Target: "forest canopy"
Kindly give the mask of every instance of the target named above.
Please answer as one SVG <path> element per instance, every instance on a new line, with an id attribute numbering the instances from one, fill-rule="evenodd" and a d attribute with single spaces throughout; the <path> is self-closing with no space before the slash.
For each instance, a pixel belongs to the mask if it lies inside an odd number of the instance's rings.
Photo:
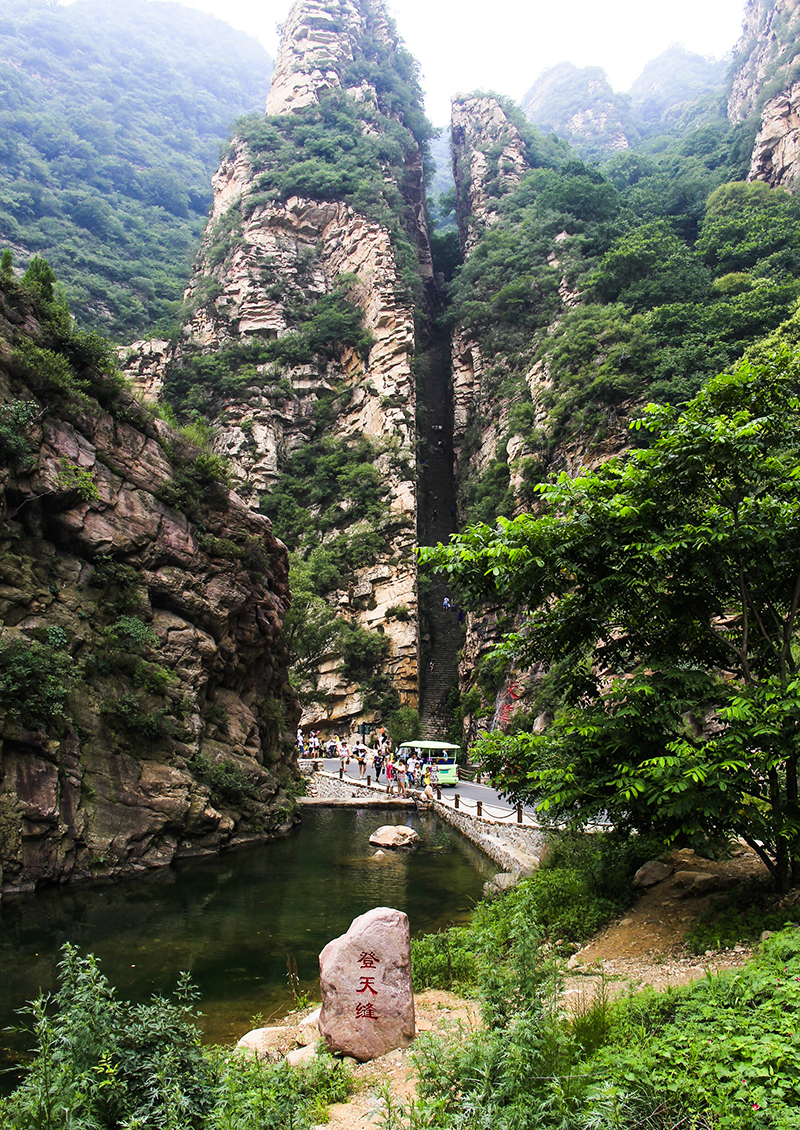
<path id="1" fill-rule="evenodd" d="M 264 106 L 273 60 L 255 40 L 206 15 L 174 4 L 136 0 L 81 0 L 64 8 L 39 0 L 4 0 L 0 21 L 0 241 L 9 244 L 23 263 L 37 253 L 47 258 L 66 287 L 72 307 L 83 324 L 125 338 L 168 327 L 178 308 L 211 199 L 210 180 L 235 117 Z"/>

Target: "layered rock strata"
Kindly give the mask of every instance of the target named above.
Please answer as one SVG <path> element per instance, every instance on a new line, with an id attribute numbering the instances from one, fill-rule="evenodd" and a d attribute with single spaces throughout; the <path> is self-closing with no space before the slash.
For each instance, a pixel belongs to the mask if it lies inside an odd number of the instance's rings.
<path id="1" fill-rule="evenodd" d="M 198 453 L 185 448 L 171 431 L 124 395 L 113 415 L 85 395 L 62 397 L 19 380 L 19 324 L 37 341 L 37 311 L 0 298 L 0 403 L 5 413 L 23 404 L 25 455 L 4 452 L 0 476 L 0 680 L 15 691 L 0 702 L 0 886 L 5 894 L 27 891 L 45 883 L 133 873 L 269 836 L 292 819 L 293 803 L 286 792 L 297 769 L 281 744 L 280 731 L 298 718 L 281 626 L 289 601 L 287 555 L 266 518 L 253 513 L 221 484 L 207 485 L 208 501 L 181 508 L 179 493 Z"/>
<path id="2" fill-rule="evenodd" d="M 768 101 L 763 110 L 761 128 L 755 141 L 748 177 L 748 181 L 761 180 L 766 182 L 772 187 L 784 187 L 794 194 L 800 185 L 800 83 L 792 83 L 787 90 Z"/>
<path id="3" fill-rule="evenodd" d="M 796 0 L 776 0 L 768 5 L 760 0 L 748 0 L 744 15 L 743 32 L 736 52 L 737 64 L 728 103 L 728 117 L 733 124 L 744 122 L 758 111 L 760 118 L 760 128 L 754 144 L 747 180 L 762 180 L 774 187 L 784 187 L 794 193 L 800 180 L 798 161 L 800 154 L 800 83 L 796 82 L 797 72 L 797 39 L 800 32 L 800 2 Z"/>
<path id="4" fill-rule="evenodd" d="M 390 51 L 394 45 L 386 13 L 382 5 L 371 0 L 359 4 L 349 0 L 302 0 L 293 6 L 289 16 L 281 28 L 281 42 L 266 106 L 266 115 L 276 115 L 309 105 L 317 101 L 321 92 L 342 87 L 340 75 L 343 67 L 354 61 L 354 48 L 370 28 Z M 347 89 L 356 97 L 374 96 L 374 91 L 367 83 Z"/>
<path id="5" fill-rule="evenodd" d="M 735 55 L 737 64 L 728 101 L 728 118 L 734 124 L 743 122 L 755 112 L 767 84 L 778 83 L 783 78 L 788 86 L 789 69 L 795 57 L 793 46 L 800 30 L 800 3 L 796 0 L 747 0 L 743 18 L 743 30 Z"/>
<path id="6" fill-rule="evenodd" d="M 459 233 L 464 255 L 468 256 L 482 235 L 497 218 L 498 197 L 517 188 L 527 165 L 524 153 L 524 143 L 518 129 L 508 117 L 499 101 L 490 95 L 457 96 L 452 103 L 451 135 Z M 489 180 L 496 180 L 500 189 L 490 194 L 487 190 Z"/>
<path id="7" fill-rule="evenodd" d="M 343 201 L 317 201 L 301 196 L 256 200 L 258 172 L 245 142 L 237 141 L 213 178 L 215 205 L 186 301 L 194 311 L 174 352 L 157 359 L 161 343 L 139 344 L 125 359 L 126 367 L 146 396 L 159 395 L 160 374 L 194 351 L 212 356 L 230 346 L 281 339 L 295 327 L 296 311 L 335 290 L 344 275 L 351 280 L 350 296 L 361 308 L 372 343 L 365 358 L 347 350 L 323 365 L 257 366 L 251 383 L 243 392 L 224 400 L 214 422 L 214 448 L 229 460 L 236 487 L 252 507 L 279 481 L 284 463 L 316 434 L 315 412 L 323 399 L 337 407 L 325 434 L 344 444 L 365 437 L 373 444 L 385 489 L 384 545 L 376 557 L 354 568 L 344 583 L 325 597 L 347 623 L 383 633 L 390 646 L 384 670 L 405 706 L 418 703 L 418 628 L 415 554 L 417 519 L 416 455 L 416 389 L 412 363 L 416 345 L 414 305 L 401 281 L 396 252 L 387 229 Z M 335 5 L 299 0 L 288 17 L 266 107 L 269 115 L 283 116 L 314 104 L 329 90 L 338 89 L 377 108 L 380 98 L 372 86 L 344 87 L 341 75 L 357 56 L 363 36 L 376 37 L 389 52 L 399 47 L 382 4 L 375 0 L 341 0 Z M 339 658 L 333 654 L 319 664 L 318 701 L 305 707 L 303 724 L 346 732 L 360 721 L 377 721 L 358 685 L 343 675 Z M 430 296 L 433 274 L 425 216 L 421 151 L 413 141 L 402 169 L 386 170 L 398 179 L 408 210 L 407 230 L 417 249 L 419 275 Z M 224 255 L 219 256 L 220 232 L 235 230 Z"/>

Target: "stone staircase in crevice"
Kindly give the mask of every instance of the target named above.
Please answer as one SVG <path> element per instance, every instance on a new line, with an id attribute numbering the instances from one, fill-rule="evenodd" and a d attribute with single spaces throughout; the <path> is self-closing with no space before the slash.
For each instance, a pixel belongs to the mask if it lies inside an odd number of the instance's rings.
<path id="1" fill-rule="evenodd" d="M 456 530 L 452 440 L 453 416 L 449 367 L 449 344 L 442 338 L 434 341 L 419 358 L 421 395 L 425 419 L 421 448 L 419 539 L 422 545 L 445 544 Z M 451 689 L 458 686 L 458 653 L 463 645 L 464 631 L 458 620 L 459 608 L 443 609 L 444 597 L 454 600 L 445 578 L 433 575 L 420 592 L 422 623 L 420 720 L 422 737 L 431 740 L 445 740 L 454 718 L 446 702 Z"/>

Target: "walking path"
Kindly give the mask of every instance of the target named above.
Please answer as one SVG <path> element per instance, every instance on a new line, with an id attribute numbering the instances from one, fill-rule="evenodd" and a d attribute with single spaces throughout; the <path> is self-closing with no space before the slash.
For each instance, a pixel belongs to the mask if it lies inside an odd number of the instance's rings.
<path id="1" fill-rule="evenodd" d="M 441 792 L 441 802 L 450 807 L 456 808 L 456 796 L 458 796 L 458 808 L 469 814 L 476 815 L 480 803 L 482 816 L 505 822 L 518 822 L 518 809 L 489 786 L 467 781 L 461 781 L 455 786 L 442 787 Z M 324 758 L 322 762 L 325 771 L 338 776 L 341 768 L 339 759 Z M 539 826 L 534 808 L 524 807 L 522 823 L 528 826 Z M 345 769 L 345 778 L 359 782 L 358 766 L 354 761 Z M 373 787 L 375 787 L 374 773 L 369 773 L 359 781 L 366 786 L 368 776 Z M 385 789 L 385 776 L 378 786 Z"/>

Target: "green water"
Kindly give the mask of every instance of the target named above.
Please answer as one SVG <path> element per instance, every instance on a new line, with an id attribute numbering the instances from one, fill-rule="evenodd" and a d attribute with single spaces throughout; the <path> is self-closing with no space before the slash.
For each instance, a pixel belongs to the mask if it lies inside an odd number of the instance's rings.
<path id="1" fill-rule="evenodd" d="M 295 961 L 302 984 L 315 995 L 318 991 L 318 953 L 329 940 L 345 932 L 354 917 L 382 904 L 408 913 L 413 937 L 466 919 L 494 865 L 450 827 L 429 814 L 381 813 L 349 809 L 306 809 L 301 827 L 281 841 L 211 859 L 184 864 L 111 886 L 59 888 L 0 905 L 0 1071 L 15 1063 L 25 1045 L 1 1029 L 18 1021 L 13 1012 L 42 989 L 54 989 L 59 948 L 67 940 L 100 957 L 103 970 L 123 998 L 138 999 L 173 990 L 179 970 L 189 970 L 202 993 L 203 1025 L 207 1041 L 223 1043 L 234 1041 L 250 1028 L 253 1015 L 262 1013 L 265 1023 L 284 1014 L 292 1005 L 286 979 L 288 955 Z M 368 836 L 383 823 L 404 823 L 416 829 L 422 838 L 420 850 L 374 859 Z M 12 1087 L 17 1073 L 0 1075 L 0 1089 Z"/>

